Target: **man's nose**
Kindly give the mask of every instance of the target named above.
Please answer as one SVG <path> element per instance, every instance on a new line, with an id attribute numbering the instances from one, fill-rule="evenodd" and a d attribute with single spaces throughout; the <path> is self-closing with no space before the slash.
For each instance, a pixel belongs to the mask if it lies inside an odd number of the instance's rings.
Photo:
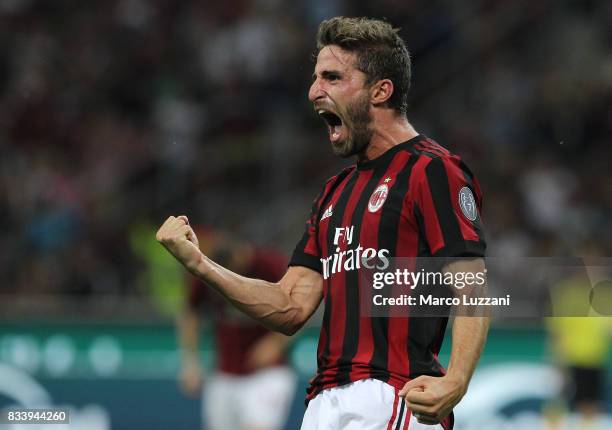
<path id="1" fill-rule="evenodd" d="M 308 95 L 309 100 L 312 102 L 323 96 L 323 93 L 320 86 L 319 79 L 316 79 L 312 84 L 310 87 Z"/>

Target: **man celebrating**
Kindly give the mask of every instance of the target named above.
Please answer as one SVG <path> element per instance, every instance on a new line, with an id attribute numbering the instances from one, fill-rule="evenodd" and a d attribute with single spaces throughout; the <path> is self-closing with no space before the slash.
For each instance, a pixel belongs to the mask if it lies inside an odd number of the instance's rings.
<path id="1" fill-rule="evenodd" d="M 376 262 L 399 257 L 456 257 L 441 269 L 450 273 L 483 271 L 485 244 L 480 217 L 481 195 L 477 181 L 461 159 L 428 138 L 418 134 L 406 118 L 407 94 L 410 82 L 410 57 L 403 41 L 388 23 L 372 19 L 340 17 L 321 22 L 317 36 L 318 56 L 308 97 L 327 126 L 333 152 L 342 157 L 356 156 L 357 163 L 328 180 L 314 203 L 304 234 L 294 252 L 286 274 L 277 284 L 240 276 L 211 261 L 199 250 L 197 238 L 185 216 L 169 217 L 157 233 L 157 238 L 188 270 L 226 297 L 233 305 L 271 329 L 293 335 L 324 300 L 325 308 L 318 349 L 318 370 L 307 392 L 308 405 L 302 425 L 303 430 L 449 429 L 453 427 L 452 409 L 465 393 L 486 338 L 488 319 L 484 317 L 456 317 L 453 324 L 451 359 L 446 374 L 437 359 L 447 322 L 445 317 L 430 318 L 403 316 L 379 319 L 360 312 L 360 289 L 371 288 L 360 277 L 360 271 Z"/>

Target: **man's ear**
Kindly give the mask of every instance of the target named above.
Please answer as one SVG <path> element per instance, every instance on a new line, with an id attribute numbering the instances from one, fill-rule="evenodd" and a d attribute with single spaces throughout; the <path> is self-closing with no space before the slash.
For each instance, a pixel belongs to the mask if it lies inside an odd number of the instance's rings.
<path id="1" fill-rule="evenodd" d="M 388 101 L 392 94 L 393 94 L 394 88 L 392 81 L 389 79 L 382 79 L 373 84 L 370 89 L 371 99 L 371 103 L 375 105 L 383 104 Z"/>

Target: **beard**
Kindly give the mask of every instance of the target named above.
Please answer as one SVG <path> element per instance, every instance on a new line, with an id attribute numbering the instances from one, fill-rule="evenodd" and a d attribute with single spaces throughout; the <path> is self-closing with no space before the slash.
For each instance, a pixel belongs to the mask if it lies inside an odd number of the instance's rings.
<path id="1" fill-rule="evenodd" d="M 366 93 L 358 97 L 354 102 L 347 106 L 344 116 L 344 125 L 347 131 L 347 137 L 332 144 L 332 150 L 334 154 L 343 158 L 347 158 L 360 153 L 366 148 L 370 141 L 373 133 L 370 128 L 371 118 L 369 99 L 369 95 L 366 91 Z"/>

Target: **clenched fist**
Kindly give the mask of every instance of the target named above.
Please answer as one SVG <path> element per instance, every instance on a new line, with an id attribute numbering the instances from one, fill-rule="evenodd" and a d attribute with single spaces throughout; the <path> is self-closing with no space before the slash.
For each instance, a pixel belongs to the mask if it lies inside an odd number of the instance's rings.
<path id="1" fill-rule="evenodd" d="M 199 243 L 195 233 L 189 224 L 188 218 L 184 215 L 176 217 L 170 216 L 159 229 L 156 235 L 156 239 L 181 263 L 190 271 L 194 272 L 203 255 L 199 248 Z"/>
<path id="2" fill-rule="evenodd" d="M 453 408 L 461 399 L 467 390 L 467 384 L 461 379 L 453 378 L 448 374 L 441 377 L 435 377 L 423 375 L 416 378 L 406 383 L 399 393 L 400 398 L 404 396 L 408 407 L 412 412 L 418 422 L 429 425 L 433 425 L 441 422 L 445 417 L 449 415 Z"/>

